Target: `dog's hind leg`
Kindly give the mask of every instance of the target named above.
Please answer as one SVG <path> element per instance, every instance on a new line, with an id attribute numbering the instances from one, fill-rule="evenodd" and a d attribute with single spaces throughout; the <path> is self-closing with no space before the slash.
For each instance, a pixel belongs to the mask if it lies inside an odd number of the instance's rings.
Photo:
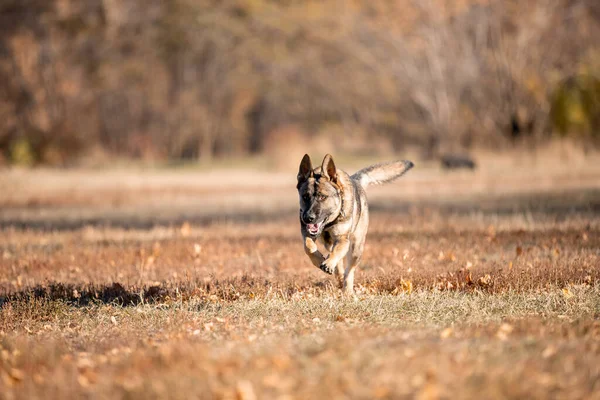
<path id="1" fill-rule="evenodd" d="M 351 264 L 346 268 L 343 279 L 343 290 L 344 294 L 350 295 L 354 294 L 354 290 L 353 286 L 354 282 L 354 273 L 355 269 L 358 264 L 359 263 L 352 260 Z"/>
<path id="2" fill-rule="evenodd" d="M 338 280 L 339 288 L 342 289 L 344 284 L 344 258 L 342 258 L 339 262 L 336 267 L 336 271 L 335 272 L 337 280 Z"/>
<path id="3" fill-rule="evenodd" d="M 363 240 L 354 243 L 350 251 L 349 264 L 346 269 L 344 273 L 343 282 L 343 290 L 344 294 L 349 295 L 354 295 L 354 289 L 353 287 L 354 283 L 354 276 L 355 270 L 361 260 L 364 249 L 364 237 Z"/>

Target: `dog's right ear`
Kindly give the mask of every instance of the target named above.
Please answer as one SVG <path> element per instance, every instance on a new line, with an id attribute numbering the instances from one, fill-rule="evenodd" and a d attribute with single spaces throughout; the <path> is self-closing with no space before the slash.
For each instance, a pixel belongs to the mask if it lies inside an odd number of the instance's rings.
<path id="1" fill-rule="evenodd" d="M 311 176 L 313 175 L 313 170 L 311 160 L 308 154 L 305 154 L 300 164 L 299 170 L 297 178 L 298 182 L 306 180 Z"/>

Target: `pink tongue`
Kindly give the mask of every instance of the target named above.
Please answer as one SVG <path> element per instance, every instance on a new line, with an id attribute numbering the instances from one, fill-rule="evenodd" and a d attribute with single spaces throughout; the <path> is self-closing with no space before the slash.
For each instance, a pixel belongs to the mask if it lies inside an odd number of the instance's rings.
<path id="1" fill-rule="evenodd" d="M 317 224 L 307 224 L 308 229 L 312 231 L 317 230 Z"/>

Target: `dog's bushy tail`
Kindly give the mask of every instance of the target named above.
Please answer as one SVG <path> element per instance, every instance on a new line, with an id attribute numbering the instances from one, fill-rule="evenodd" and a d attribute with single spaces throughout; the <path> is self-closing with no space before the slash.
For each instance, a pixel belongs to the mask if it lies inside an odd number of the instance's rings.
<path id="1" fill-rule="evenodd" d="M 400 160 L 385 163 L 381 163 L 370 166 L 360 170 L 351 176 L 351 178 L 360 184 L 365 189 L 372 185 L 377 185 L 391 182 L 400 177 L 415 165 L 410 161 Z"/>

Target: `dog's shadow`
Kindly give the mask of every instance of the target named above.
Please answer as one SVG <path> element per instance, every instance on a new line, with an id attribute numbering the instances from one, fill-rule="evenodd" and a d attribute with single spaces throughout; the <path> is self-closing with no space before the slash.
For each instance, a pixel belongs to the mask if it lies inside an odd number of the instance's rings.
<path id="1" fill-rule="evenodd" d="M 134 306 L 144 303 L 154 303 L 166 300 L 176 294 L 171 290 L 162 286 L 152 286 L 139 289 L 133 288 L 128 289 L 119 283 L 115 283 L 104 285 L 84 285 L 66 284 L 57 282 L 25 289 L 2 296 L 0 296 L 0 308 L 12 303 L 25 301 L 35 299 L 42 299 L 50 301 L 62 301 L 72 306 L 79 306 L 84 307 L 93 304 L 116 304 L 124 306 Z"/>

